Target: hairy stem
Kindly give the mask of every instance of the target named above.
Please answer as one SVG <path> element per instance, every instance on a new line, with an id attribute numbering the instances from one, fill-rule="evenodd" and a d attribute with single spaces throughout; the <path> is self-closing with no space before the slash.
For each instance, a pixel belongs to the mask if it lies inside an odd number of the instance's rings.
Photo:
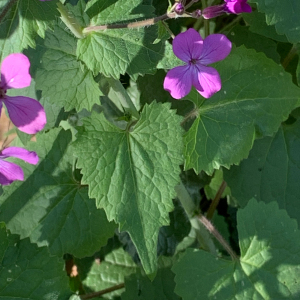
<path id="1" fill-rule="evenodd" d="M 225 239 L 223 237 L 217 230 L 213 225 L 204 215 L 200 214 L 198 217 L 198 218 L 200 221 L 206 228 L 220 243 L 229 254 L 231 257 L 233 261 L 238 261 L 239 259 L 237 255 L 232 249 Z"/>
<path id="2" fill-rule="evenodd" d="M 218 205 L 222 195 L 227 185 L 228 184 L 224 181 L 223 181 L 220 186 L 209 208 L 206 217 L 211 220 L 213 216 L 215 210 Z"/>
<path id="3" fill-rule="evenodd" d="M 126 284 L 122 283 L 121 284 L 114 286 L 110 288 L 109 288 L 96 292 L 84 295 L 80 295 L 80 298 L 83 300 L 85 300 L 95 298 L 111 292 L 121 289 L 125 287 L 125 285 Z"/>
<path id="4" fill-rule="evenodd" d="M 61 15 L 61 19 L 64 23 L 71 31 L 75 36 L 76 37 L 80 39 L 85 37 L 84 36 L 82 32 L 82 28 L 70 11 L 68 11 L 66 7 L 62 4 L 59 2 L 57 2 L 58 11 L 59 11 Z"/>
<path id="5" fill-rule="evenodd" d="M 18 0 L 10 0 L 3 9 L 0 14 L 0 24 L 1 22 L 4 18 L 10 9 L 17 1 Z"/>
<path id="6" fill-rule="evenodd" d="M 142 27 L 153 25 L 158 22 L 161 21 L 173 18 L 174 18 L 178 15 L 174 12 L 170 12 L 172 13 L 167 13 L 161 16 L 156 17 L 140 21 L 129 23 L 123 23 L 113 24 L 94 26 L 87 27 L 82 31 L 85 33 L 93 31 L 97 31 L 101 30 L 112 29 L 133 28 L 137 28 Z"/>

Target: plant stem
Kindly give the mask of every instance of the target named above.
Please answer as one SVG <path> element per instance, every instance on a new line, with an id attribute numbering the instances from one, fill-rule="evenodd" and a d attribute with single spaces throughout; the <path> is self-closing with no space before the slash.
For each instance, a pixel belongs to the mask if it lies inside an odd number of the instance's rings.
<path id="1" fill-rule="evenodd" d="M 94 26 L 90 26 L 83 29 L 84 34 L 89 32 L 110 29 L 115 29 L 134 28 L 138 28 L 153 25 L 160 21 L 163 21 L 179 17 L 192 17 L 192 15 L 187 13 L 183 14 L 184 15 L 179 15 L 174 12 L 170 12 L 160 16 L 140 21 L 129 23 L 121 23 L 102 25 Z"/>
<path id="2" fill-rule="evenodd" d="M 10 9 L 17 1 L 18 0 L 10 0 L 3 9 L 0 14 L 0 24 L 2 20 L 3 20 L 7 13 Z"/>
<path id="3" fill-rule="evenodd" d="M 197 19 L 193 27 L 196 31 L 199 31 L 200 27 L 201 28 L 204 18 L 201 18 Z"/>
<path id="4" fill-rule="evenodd" d="M 106 78 L 107 81 L 115 93 L 116 93 L 121 104 L 124 109 L 137 119 L 140 117 L 138 112 L 136 108 L 130 98 L 127 92 L 123 86 L 120 81 L 112 78 Z"/>
<path id="5" fill-rule="evenodd" d="M 223 181 L 220 186 L 208 210 L 207 215 L 206 215 L 209 220 L 211 220 L 213 216 L 215 210 L 218 205 L 222 195 L 227 185 L 228 184 L 224 181 Z"/>
<path id="6" fill-rule="evenodd" d="M 84 295 L 80 295 L 80 297 L 82 300 L 86 300 L 98 297 L 111 292 L 117 290 L 121 289 L 125 287 L 125 285 L 126 284 L 122 283 L 121 284 L 114 286 L 110 288 L 109 288 L 96 292 Z"/>
<path id="7" fill-rule="evenodd" d="M 237 16 L 232 22 L 231 22 L 224 27 L 219 31 L 219 33 L 223 33 L 230 29 L 234 24 L 238 22 L 242 19 L 242 15 Z"/>
<path id="8" fill-rule="evenodd" d="M 195 230 L 199 244 L 202 248 L 210 252 L 216 256 L 217 254 L 216 248 L 213 241 L 205 228 L 198 219 L 197 215 L 198 211 L 194 203 L 185 187 L 181 181 L 179 185 L 175 187 L 175 190 L 177 194 L 177 196 L 181 203 L 188 217 L 192 227 Z"/>
<path id="9" fill-rule="evenodd" d="M 188 192 L 182 182 L 175 188 L 177 196 L 186 212 L 190 220 L 192 226 L 196 231 L 198 240 L 201 246 L 205 249 L 216 255 L 217 254 L 215 246 L 210 238 L 205 235 L 206 230 L 204 233 L 202 227 L 205 227 L 220 243 L 229 254 L 233 261 L 238 261 L 238 257 L 227 242 L 208 219 L 202 214 L 197 212 L 195 205 Z"/>
<path id="10" fill-rule="evenodd" d="M 146 26 L 153 25 L 158 22 L 161 21 L 173 18 L 174 18 L 178 15 L 174 12 L 170 12 L 172 13 L 167 13 L 161 16 L 156 17 L 140 21 L 129 23 L 123 23 L 113 24 L 94 26 L 87 27 L 82 31 L 85 33 L 93 31 L 104 30 L 109 29 L 113 29 L 132 28 L 137 28 Z"/>
<path id="11" fill-rule="evenodd" d="M 175 37 L 174 33 L 170 30 L 170 29 L 167 24 L 163 21 L 161 21 L 162 24 L 169 33 L 173 40 Z"/>
<path id="12" fill-rule="evenodd" d="M 289 64 L 291 61 L 297 54 L 298 53 L 297 48 L 295 44 L 294 43 L 291 49 L 285 58 L 282 63 L 283 68 L 286 69 Z"/>
<path id="13" fill-rule="evenodd" d="M 62 3 L 58 2 L 57 3 L 58 11 L 59 11 L 61 15 L 61 19 L 64 23 L 71 31 L 75 36 L 76 37 L 80 39 L 84 37 L 82 30 L 83 32 L 83 29 L 71 12 L 67 10 L 67 9 Z"/>
<path id="14" fill-rule="evenodd" d="M 208 19 L 204 19 L 204 27 L 205 37 L 206 37 L 210 34 L 209 21 Z M 202 0 L 202 9 L 204 10 L 207 6 L 207 2 L 206 0 Z"/>
<path id="15" fill-rule="evenodd" d="M 200 221 L 206 228 L 220 243 L 229 254 L 231 257 L 233 261 L 238 261 L 239 259 L 235 252 L 234 252 L 230 246 L 220 233 L 217 230 L 213 225 L 204 215 L 200 214 L 198 217 L 198 218 Z"/>

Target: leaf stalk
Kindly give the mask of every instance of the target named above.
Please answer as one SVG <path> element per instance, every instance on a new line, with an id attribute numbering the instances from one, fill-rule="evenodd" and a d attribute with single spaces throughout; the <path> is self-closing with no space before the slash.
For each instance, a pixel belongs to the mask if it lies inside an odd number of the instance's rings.
<path id="1" fill-rule="evenodd" d="M 225 190 L 227 186 L 227 183 L 224 181 L 223 181 L 220 186 L 207 212 L 207 215 L 206 215 L 209 220 L 211 220 L 213 216 L 214 212 L 216 209 L 218 205 L 223 193 Z"/>
<path id="2" fill-rule="evenodd" d="M 199 214 L 198 218 L 199 220 L 206 228 L 220 243 L 228 253 L 231 257 L 233 261 L 238 261 L 239 259 L 235 252 L 234 252 L 230 246 L 220 233 L 217 230 L 214 226 L 204 215 L 200 214 Z"/>
<path id="3" fill-rule="evenodd" d="M 125 287 L 125 284 L 123 283 L 120 284 L 106 289 L 100 291 L 84 295 L 80 295 L 81 300 L 86 300 L 98 297 L 111 292 L 121 289 Z"/>
<path id="4" fill-rule="evenodd" d="M 186 212 L 190 220 L 192 226 L 196 231 L 198 240 L 201 245 L 204 249 L 208 249 L 212 254 L 217 255 L 217 252 L 215 246 L 210 238 L 206 236 L 202 228 L 205 227 L 208 231 L 211 234 L 215 237 L 228 253 L 231 257 L 233 261 L 238 261 L 239 259 L 238 257 L 227 242 L 210 221 L 203 215 L 197 211 L 194 203 L 185 187 L 181 181 L 180 184 L 175 188 L 177 196 Z"/>

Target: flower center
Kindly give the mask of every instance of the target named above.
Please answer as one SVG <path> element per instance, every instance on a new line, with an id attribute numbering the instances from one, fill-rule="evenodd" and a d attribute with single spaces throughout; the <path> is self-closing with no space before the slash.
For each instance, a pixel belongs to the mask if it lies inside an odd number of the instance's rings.
<path id="1" fill-rule="evenodd" d="M 1 85 L 1 81 L 0 84 L 0 99 L 4 99 L 4 98 L 6 94 L 7 90 L 2 88 Z"/>
<path id="2" fill-rule="evenodd" d="M 192 63 L 192 65 L 196 65 L 198 60 L 196 59 L 191 59 L 189 62 L 190 66 Z"/>

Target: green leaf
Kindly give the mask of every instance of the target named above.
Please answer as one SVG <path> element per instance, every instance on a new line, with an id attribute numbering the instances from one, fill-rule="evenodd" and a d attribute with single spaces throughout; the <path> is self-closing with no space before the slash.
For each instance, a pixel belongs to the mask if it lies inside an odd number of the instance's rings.
<path id="1" fill-rule="evenodd" d="M 179 65 L 183 65 L 183 62 L 176 56 L 174 54 L 172 46 L 169 41 L 165 41 L 165 52 L 164 57 L 160 61 L 157 66 L 157 68 L 162 69 L 169 69 L 174 68 L 174 67 Z"/>
<path id="2" fill-rule="evenodd" d="M 247 157 L 255 138 L 273 134 L 278 128 L 281 122 L 286 119 L 288 115 L 297 104 L 300 94 L 300 89 L 291 83 L 291 76 L 283 71 L 285 70 L 261 53 L 246 49 L 242 46 L 233 50 L 231 54 L 223 61 L 215 65 L 223 81 L 221 91 L 209 99 L 204 100 L 197 92 L 192 92 L 186 97 L 194 102 L 198 109 L 198 115 L 189 131 L 185 135 L 185 169 L 194 168 L 198 173 L 202 170 L 210 174 L 221 166 L 228 167 Z"/>
<path id="3" fill-rule="evenodd" d="M 95 292 L 123 283 L 126 276 L 136 272 L 137 266 L 133 261 L 129 254 L 121 248 L 119 248 L 106 255 L 103 260 L 101 260 L 96 258 L 90 266 L 89 270 L 85 278 L 83 278 L 82 283 L 87 293 Z M 116 296 L 121 294 L 125 289 L 120 289 L 113 292 L 103 296 L 104 298 L 108 299 L 112 299 Z M 81 274 L 80 262 L 76 259 L 76 264 L 79 263 L 78 268 L 79 274 Z M 83 259 L 81 263 L 85 263 L 86 259 Z"/>
<path id="4" fill-rule="evenodd" d="M 158 256 L 164 255 L 165 256 L 170 256 L 174 255 L 177 246 L 189 233 L 191 229 L 191 225 L 185 212 L 182 206 L 178 202 L 174 200 L 175 208 L 170 214 L 170 225 L 161 227 L 158 238 L 158 246 L 157 248 Z"/>
<path id="5" fill-rule="evenodd" d="M 175 271 L 176 292 L 186 300 L 209 299 L 220 299 L 225 300 L 234 299 L 238 300 L 253 299 L 299 299 L 300 293 L 299 277 L 300 273 L 300 234 L 295 220 L 290 219 L 285 210 L 280 210 L 275 202 L 267 204 L 261 202 L 257 203 L 253 198 L 245 208 L 238 211 L 238 228 L 241 253 L 240 260 L 236 262 L 218 258 L 202 250 L 188 249 L 171 270 Z"/>
<path id="6" fill-rule="evenodd" d="M 279 35 L 285 34 L 288 40 L 292 43 L 300 42 L 300 27 L 298 26 L 299 22 L 300 8 L 300 2 L 297 0 L 291 0 L 287 2 L 280 0 L 249 0 L 250 3 L 257 3 L 258 11 L 266 14 L 266 21 L 268 25 L 275 25 L 276 30 Z"/>
<path id="7" fill-rule="evenodd" d="M 43 98 L 43 96 L 40 100 L 40 102 L 43 106 L 46 112 L 47 122 L 43 130 L 45 131 L 50 129 L 54 127 L 58 127 L 61 121 L 67 119 L 67 118 L 69 114 L 64 111 L 65 110 L 58 105 L 60 104 L 50 103 L 48 100 L 48 98 Z"/>
<path id="8" fill-rule="evenodd" d="M 174 275 L 171 271 L 170 267 L 166 268 L 159 269 L 155 278 L 152 282 L 147 277 L 143 276 L 139 273 L 133 274 L 128 278 L 126 278 L 125 283 L 126 290 L 122 295 L 122 300 L 151 300 L 155 299 L 164 300 L 178 300 L 181 298 L 174 293 L 175 284 L 174 279 Z"/>
<path id="9" fill-rule="evenodd" d="M 39 246 L 48 245 L 50 253 L 61 256 L 65 253 L 71 253 L 78 257 L 82 257 L 90 255 L 106 244 L 108 238 L 114 234 L 115 225 L 108 222 L 103 210 L 97 210 L 94 201 L 89 199 L 87 187 L 83 187 L 76 180 L 72 170 L 73 160 L 74 160 L 72 150 L 69 146 L 71 139 L 71 132 L 55 129 L 45 133 L 37 135 L 38 142 L 28 144 L 30 150 L 35 150 L 39 156 L 40 162 L 38 166 L 33 166 L 19 160 L 15 160 L 24 170 L 26 182 L 15 182 L 11 185 L 3 188 L 4 192 L 0 198 L 0 220 L 6 222 L 8 228 L 14 233 L 18 233 L 22 238 L 29 237 L 32 242 L 36 242 Z"/>
<path id="10" fill-rule="evenodd" d="M 276 63 L 280 64 L 280 56 L 277 51 L 277 43 L 274 41 L 258 34 L 252 33 L 246 26 L 237 25 L 232 29 L 228 35 L 228 38 L 237 46 L 245 45 L 246 48 L 250 49 L 254 49 L 258 52 L 262 52 L 269 58 L 273 59 Z"/>
<path id="11" fill-rule="evenodd" d="M 74 108 L 78 111 L 84 109 L 91 110 L 93 105 L 96 103 L 100 103 L 99 98 L 102 94 L 98 86 L 93 77 L 92 72 L 87 69 L 81 62 L 77 60 L 75 53 L 77 40 L 72 34 L 64 30 L 63 24 L 54 26 L 54 32 L 48 30 L 44 43 L 44 48 L 46 45 L 47 49 L 43 54 L 41 60 L 41 66 L 37 69 L 36 79 L 37 89 L 42 90 L 42 95 L 47 98 L 50 103 L 55 104 L 60 107 L 64 106 L 65 110 L 69 111 Z"/>
<path id="12" fill-rule="evenodd" d="M 17 0 L 8 10 L 4 18 L 0 23 L 0 61 L 9 54 L 16 52 L 20 52 L 29 46 L 33 48 L 35 47 L 35 39 L 37 35 L 44 38 L 48 23 L 54 21 L 58 14 L 55 1 L 42 2 L 38 0 Z"/>
<path id="13" fill-rule="evenodd" d="M 267 137 L 256 141 L 247 159 L 241 162 L 240 166 L 234 166 L 228 171 L 224 170 L 225 179 L 231 189 L 233 195 L 238 201 L 243 208 L 251 198 L 254 197 L 261 201 L 267 202 L 276 201 L 280 208 L 286 209 L 290 216 L 297 219 L 300 225 L 300 204 L 299 200 L 300 196 L 299 184 L 300 172 L 300 159 L 298 154 L 300 151 L 300 119 L 291 125 L 282 125 L 274 137 Z"/>
<path id="14" fill-rule="evenodd" d="M 102 114 L 93 113 L 91 117 L 84 120 L 84 128 L 79 128 L 78 138 L 74 145 L 75 154 L 78 158 L 77 166 L 82 169 L 82 182 L 88 184 L 90 197 L 96 198 L 96 206 L 104 208 L 109 220 L 114 220 L 119 224 L 120 230 L 128 231 L 136 247 L 145 270 L 147 274 L 155 273 L 158 231 L 160 227 L 169 223 L 168 213 L 173 209 L 172 198 L 175 194 L 174 187 L 179 181 L 180 170 L 179 165 L 182 161 L 182 132 L 180 126 L 181 117 L 177 116 L 170 108 L 170 104 L 158 104 L 154 102 L 144 107 L 140 119 L 134 127 L 123 131 L 108 122 Z"/>
<path id="15" fill-rule="evenodd" d="M 64 266 L 63 260 L 50 255 L 46 247 L 39 247 L 30 243 L 28 239 L 20 241 L 18 235 L 11 235 L 5 228 L 4 224 L 0 222 L 0 292 L 1 290 L 0 299 L 3 300 L 9 299 L 32 300 L 67 300 L 72 294 L 68 286 L 68 278 L 63 270 Z"/>
<path id="16" fill-rule="evenodd" d="M 277 33 L 274 25 L 267 25 L 266 21 L 265 14 L 257 11 L 252 11 L 252 13 L 243 14 L 243 17 L 247 24 L 249 24 L 250 28 L 248 29 L 254 33 L 256 33 L 277 41 L 284 42 L 288 42 L 288 41 L 285 35 L 280 35 Z"/>
<path id="17" fill-rule="evenodd" d="M 157 63 L 164 57 L 164 41 L 154 44 L 158 34 L 158 26 L 154 25 L 147 28 L 143 27 L 136 29 L 118 29 L 100 30 L 89 33 L 85 38 L 78 41 L 77 54 L 78 58 L 84 62 L 90 70 L 96 73 L 100 72 L 109 77 L 119 78 L 120 74 L 124 74 L 126 72 L 130 75 L 135 77 L 140 74 L 155 73 Z M 150 0 L 120 0 L 113 3 L 97 1 L 90 1 L 86 11 L 91 18 L 91 26 L 98 25 L 104 25 L 118 23 L 124 23 L 135 22 L 140 19 L 144 19 L 154 17 L 153 13 L 154 9 L 151 4 Z"/>

